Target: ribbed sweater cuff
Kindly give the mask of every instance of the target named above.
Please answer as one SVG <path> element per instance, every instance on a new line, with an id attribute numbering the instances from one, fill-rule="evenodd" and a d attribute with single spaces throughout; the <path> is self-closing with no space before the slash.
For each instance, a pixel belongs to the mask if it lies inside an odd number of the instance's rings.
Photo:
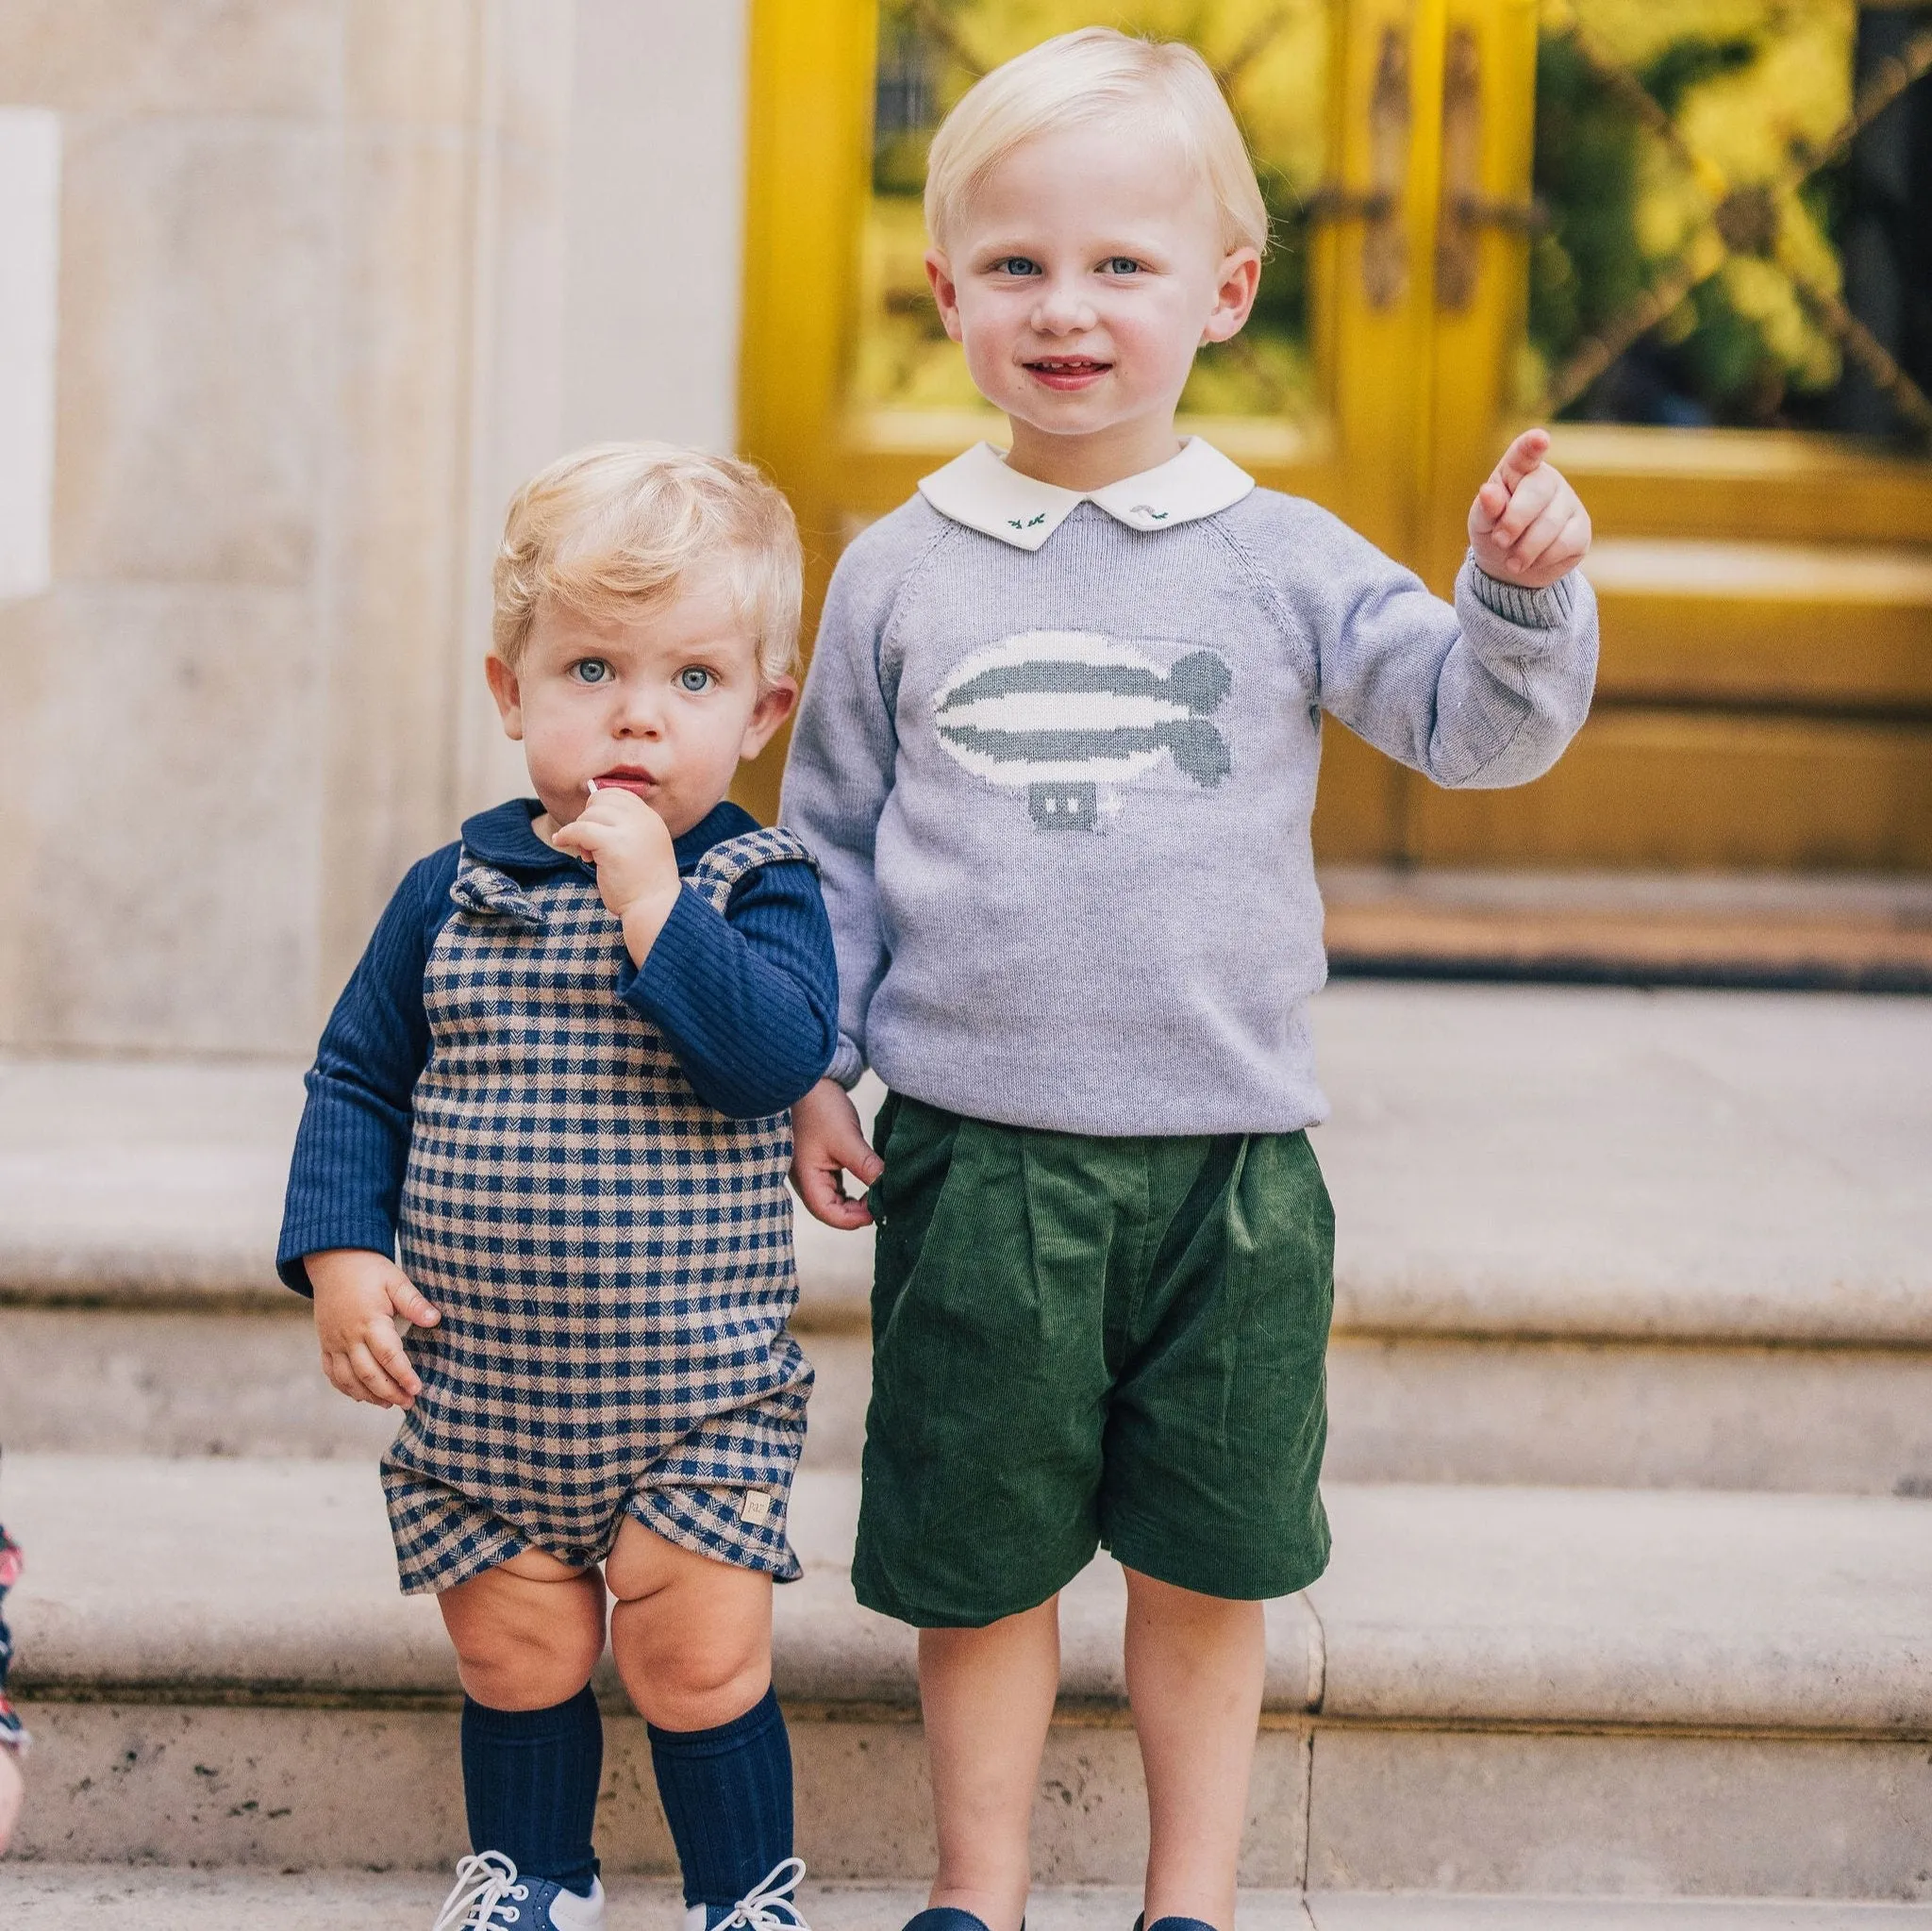
<path id="1" fill-rule="evenodd" d="M 849 1090 L 858 1083 L 866 1069 L 865 1057 L 856 1043 L 841 1034 L 831 1062 L 823 1077 L 829 1077 Z"/>
<path id="2" fill-rule="evenodd" d="M 1574 605 L 1574 571 L 1545 588 L 1532 589 L 1494 578 L 1476 563 L 1472 551 L 1467 565 L 1471 591 L 1489 610 L 1513 624 L 1530 629 L 1557 629 L 1568 624 Z"/>
<path id="3" fill-rule="evenodd" d="M 277 1273 L 284 1284 L 301 1294 L 313 1296 L 304 1261 L 308 1254 L 341 1248 L 365 1249 L 391 1258 L 394 1253 L 394 1229 L 386 1219 L 374 1216 L 348 1218 L 313 1216 L 291 1221 L 284 1226 L 277 1257 Z"/>

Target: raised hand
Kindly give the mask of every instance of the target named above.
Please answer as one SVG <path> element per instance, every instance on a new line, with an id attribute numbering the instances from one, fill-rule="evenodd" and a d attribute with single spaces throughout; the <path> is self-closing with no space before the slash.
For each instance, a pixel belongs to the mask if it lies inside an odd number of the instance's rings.
<path id="1" fill-rule="evenodd" d="M 598 890 L 607 907 L 623 923 L 626 947 L 640 967 L 676 904 L 680 884 L 675 849 L 667 825 L 652 807 L 629 790 L 607 786 L 595 790 L 578 817 L 553 835 L 557 848 L 581 856 L 596 868 Z"/>
<path id="2" fill-rule="evenodd" d="M 791 1184 L 813 1217 L 829 1225 L 848 1231 L 869 1224 L 873 1217 L 865 1202 L 847 1195 L 842 1176 L 848 1172 L 868 1184 L 876 1179 L 884 1165 L 866 1140 L 851 1098 L 836 1081 L 824 1078 L 792 1107 L 794 1155 L 791 1173 Z"/>
<path id="3" fill-rule="evenodd" d="M 357 1401 L 379 1407 L 409 1407 L 422 1388 L 393 1323 L 397 1316 L 417 1326 L 433 1326 L 441 1317 L 403 1271 L 385 1256 L 366 1249 L 346 1248 L 311 1253 L 304 1260 L 313 1292 L 317 1336 L 325 1375 L 338 1390 Z"/>
<path id="4" fill-rule="evenodd" d="M 1572 486 L 1544 458 L 1550 445 L 1548 431 L 1536 427 L 1517 437 L 1478 491 L 1469 516 L 1469 537 L 1477 564 L 1493 578 L 1537 590 L 1556 582 L 1580 562 L 1591 545 L 1591 519 Z"/>

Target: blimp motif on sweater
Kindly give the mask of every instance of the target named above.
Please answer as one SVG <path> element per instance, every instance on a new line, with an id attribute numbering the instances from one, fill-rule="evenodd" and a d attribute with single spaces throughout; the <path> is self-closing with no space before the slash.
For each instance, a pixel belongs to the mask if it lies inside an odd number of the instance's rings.
<path id="1" fill-rule="evenodd" d="M 1116 791 L 1167 761 L 1205 789 L 1218 785 L 1232 769 L 1227 740 L 1211 720 L 1230 690 L 1231 673 L 1224 658 L 1207 648 L 1188 651 L 1165 669 L 1142 648 L 1091 632 L 1031 631 L 1005 639 L 962 661 L 933 698 L 935 727 L 944 748 L 968 771 L 1001 787 L 1026 791 L 1032 820 L 1041 829 L 1091 830 L 1120 806 Z"/>

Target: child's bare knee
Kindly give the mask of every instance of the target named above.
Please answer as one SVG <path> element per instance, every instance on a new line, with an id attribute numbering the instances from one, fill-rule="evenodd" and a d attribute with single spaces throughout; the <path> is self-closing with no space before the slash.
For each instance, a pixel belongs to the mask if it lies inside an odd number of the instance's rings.
<path id="1" fill-rule="evenodd" d="M 1229 1623 L 1242 1625 L 1263 1619 L 1261 1604 L 1245 1598 L 1227 1598 L 1208 1594 L 1161 1580 L 1128 1567 L 1124 1568 L 1131 1615 L 1164 1623 L 1188 1625 Z"/>
<path id="2" fill-rule="evenodd" d="M 547 1708 L 576 1694 L 591 1677 L 601 1645 L 573 1629 L 543 1634 L 525 1629 L 485 1629 L 470 1631 L 456 1640 L 461 1681 L 467 1692 L 477 1701 L 498 1709 Z"/>
<path id="3" fill-rule="evenodd" d="M 733 1720 L 757 1704 L 770 1681 L 769 1631 L 758 1619 L 724 1619 L 712 1625 L 666 1611 L 655 1598 L 616 1604 L 611 1622 L 612 1653 L 625 1686 L 642 1715 L 661 1728 L 683 1731 L 710 1728 Z"/>
<path id="4" fill-rule="evenodd" d="M 601 1580 L 593 1573 L 542 1583 L 492 1571 L 445 1592 L 438 1598 L 466 1691 L 479 1703 L 504 1709 L 544 1708 L 574 1696 L 590 1679 L 604 1644 Z"/>

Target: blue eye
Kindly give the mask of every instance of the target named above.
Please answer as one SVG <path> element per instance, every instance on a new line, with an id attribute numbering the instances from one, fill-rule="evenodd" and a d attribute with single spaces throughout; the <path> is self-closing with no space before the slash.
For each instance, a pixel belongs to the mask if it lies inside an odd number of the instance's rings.
<path id="1" fill-rule="evenodd" d="M 1037 276 L 1041 271 L 1038 263 L 1028 258 L 1016 256 L 1003 258 L 991 265 L 995 271 L 1020 277 Z"/>
<path id="2" fill-rule="evenodd" d="M 569 674 L 577 681 L 589 685 L 599 685 L 609 681 L 614 673 L 606 659 L 590 658 L 581 660 L 571 666 Z"/>
<path id="3" fill-rule="evenodd" d="M 1139 274 L 1141 266 L 1135 258 L 1120 256 L 1108 258 L 1104 265 L 1107 272 L 1113 275 L 1123 275 Z"/>
<path id="4" fill-rule="evenodd" d="M 708 690 L 714 680 L 712 673 L 704 667 L 691 666 L 681 671 L 678 677 L 679 686 L 687 691 L 694 693 Z"/>

